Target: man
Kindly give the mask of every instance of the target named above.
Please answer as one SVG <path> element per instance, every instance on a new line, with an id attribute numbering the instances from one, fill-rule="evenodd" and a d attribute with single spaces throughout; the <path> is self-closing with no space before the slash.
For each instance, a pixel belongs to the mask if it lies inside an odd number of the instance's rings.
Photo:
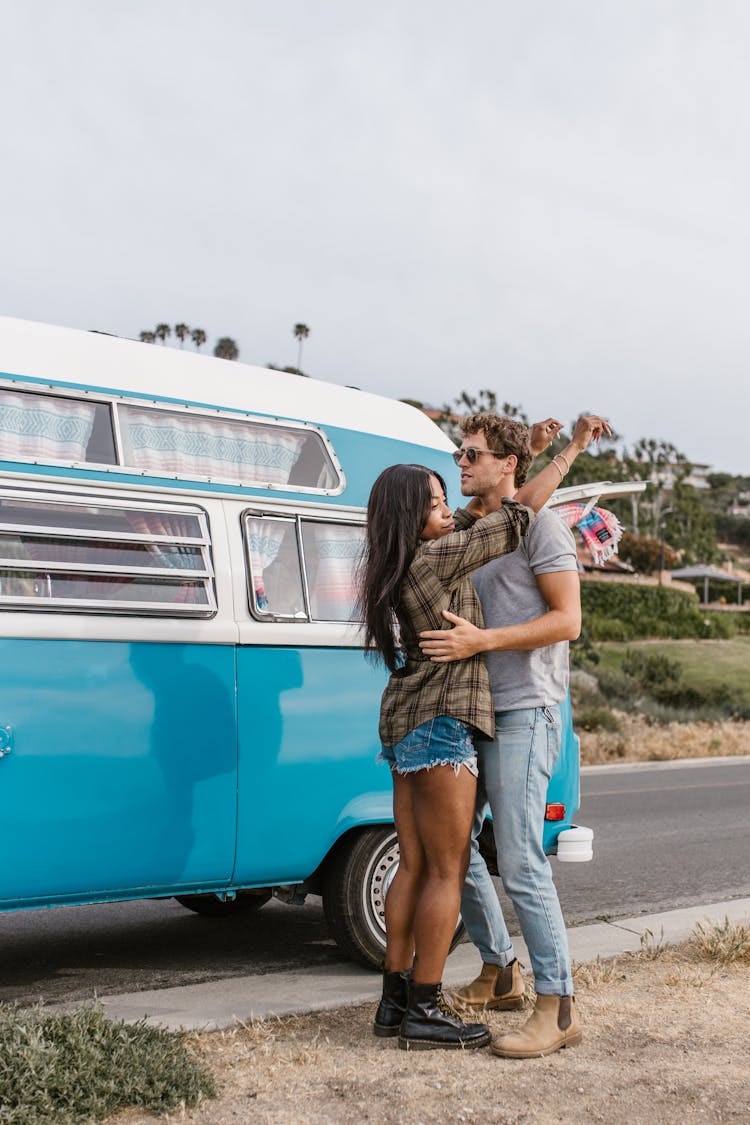
<path id="1" fill-rule="evenodd" d="M 575 1009 L 569 951 L 563 917 L 542 842 L 548 780 L 560 750 L 560 704 L 568 690 L 568 642 L 579 635 L 581 619 L 579 583 L 573 534 L 553 511 L 542 509 L 518 550 L 486 565 L 473 575 L 485 619 L 484 630 L 451 613 L 443 612 L 453 629 L 421 633 L 420 647 L 433 659 L 444 663 L 485 651 L 496 712 L 495 741 L 477 741 L 480 780 L 469 870 L 461 901 L 462 917 L 483 958 L 481 976 L 455 996 L 464 1008 L 517 1008 L 523 1004 L 524 984 L 495 890 L 476 841 L 489 805 L 492 813 L 500 876 L 517 913 L 534 971 L 537 1000 L 533 1014 L 518 1032 L 503 1036 L 492 1044 L 493 1053 L 506 1057 L 535 1057 L 581 1042 L 581 1031 Z M 457 529 L 495 509 L 522 484 L 533 456 L 542 451 L 559 432 L 560 423 L 552 419 L 528 429 L 519 422 L 493 414 L 474 414 L 461 422 L 461 492 L 473 498 L 467 509 L 456 512 Z M 604 419 L 591 415 L 578 419 L 571 444 L 554 458 L 562 479 L 578 453 L 609 429 Z"/>

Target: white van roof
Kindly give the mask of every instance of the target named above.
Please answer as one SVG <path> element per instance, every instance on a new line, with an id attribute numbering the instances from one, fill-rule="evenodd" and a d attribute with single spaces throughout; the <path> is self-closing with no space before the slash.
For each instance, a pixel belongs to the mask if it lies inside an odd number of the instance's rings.
<path id="1" fill-rule="evenodd" d="M 0 316 L 0 374 L 24 376 L 56 383 L 70 383 L 112 392 L 128 392 L 146 397 L 166 398 L 258 414 L 335 426 L 449 451 L 456 446 L 422 411 L 399 401 L 323 381 L 159 345 L 143 343 L 98 332 L 65 328 Z"/>

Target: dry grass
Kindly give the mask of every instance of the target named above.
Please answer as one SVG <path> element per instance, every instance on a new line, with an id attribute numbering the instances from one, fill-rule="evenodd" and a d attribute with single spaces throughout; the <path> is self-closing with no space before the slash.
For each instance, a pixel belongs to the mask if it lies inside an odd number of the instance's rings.
<path id="1" fill-rule="evenodd" d="M 577 995 L 584 991 L 592 992 L 599 991 L 617 980 L 624 979 L 621 966 L 617 958 L 603 959 L 598 955 L 594 961 L 580 964 L 573 962 L 572 973 L 575 990 Z"/>
<path id="2" fill-rule="evenodd" d="M 580 1047 L 541 1059 L 518 1062 L 499 1059 L 486 1051 L 406 1053 L 398 1049 L 394 1040 L 375 1039 L 371 1034 L 372 1004 L 311 1016 L 256 1022 L 197 1039 L 221 1089 L 218 1100 L 165 1116 L 161 1122 L 221 1125 L 249 1122 L 260 1125 L 337 1125 L 354 1121 L 377 1125 L 446 1125 L 452 1123 L 549 1125 L 562 1121 L 605 1122 L 609 1125 L 685 1125 L 747 1121 L 750 1062 L 750 962 L 745 953 L 750 927 L 727 923 L 700 926 L 689 941 L 673 947 L 660 942 L 658 958 L 647 951 L 575 966 L 574 976 L 585 1041 Z M 526 1020 L 528 1012 L 490 1013 L 485 1018 L 496 1036 Z M 110 1125 L 154 1125 L 157 1119 L 130 1110 L 110 1119 Z"/>
<path id="3" fill-rule="evenodd" d="M 727 916 L 722 923 L 711 925 L 696 924 L 691 940 L 698 956 L 703 959 L 725 965 L 737 962 L 750 962 L 750 926 L 739 923 L 731 923 Z"/>
<path id="4" fill-rule="evenodd" d="M 581 744 L 581 760 L 583 765 L 603 764 L 616 762 L 665 761 L 694 758 L 750 754 L 750 722 L 723 722 L 657 723 L 640 715 L 614 711 L 620 727 L 618 731 L 578 731 Z"/>
<path id="5" fill-rule="evenodd" d="M 641 955 L 646 959 L 651 960 L 655 960 L 660 957 L 669 949 L 669 945 L 665 940 L 663 927 L 661 927 L 659 935 L 654 935 L 650 929 L 646 929 L 641 935 L 640 939 L 641 949 Z"/>

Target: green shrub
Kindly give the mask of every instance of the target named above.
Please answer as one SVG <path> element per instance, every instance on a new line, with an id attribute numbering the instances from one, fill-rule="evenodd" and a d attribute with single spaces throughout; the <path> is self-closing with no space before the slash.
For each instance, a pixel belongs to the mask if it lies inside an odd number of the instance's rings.
<path id="1" fill-rule="evenodd" d="M 738 622 L 742 620 L 746 615 L 724 611 L 713 611 L 709 609 L 700 611 L 709 632 L 709 639 L 731 639 L 736 633 L 739 627 Z"/>
<path id="2" fill-rule="evenodd" d="M 575 728 L 590 732 L 600 730 L 604 730 L 616 733 L 620 731 L 621 725 L 616 715 L 605 706 L 590 705 L 576 708 L 574 714 Z"/>
<path id="3" fill-rule="evenodd" d="M 631 564 L 636 571 L 642 574 L 650 575 L 660 569 L 670 569 L 679 566 L 679 556 L 668 545 L 657 538 L 637 535 L 626 531 L 622 536 L 618 549 L 618 555 L 623 561 Z"/>
<path id="4" fill-rule="evenodd" d="M 744 613 L 740 619 L 742 622 L 742 624 L 738 631 L 745 633 L 750 633 L 750 614 Z"/>
<path id="5" fill-rule="evenodd" d="M 213 1078 L 189 1051 L 181 1035 L 145 1025 L 144 1021 L 131 1025 L 106 1019 L 100 1006 L 85 1007 L 71 1014 L 51 1014 L 40 1008 L 22 1010 L 13 1005 L 0 1005 L 0 1124 L 9 1125 L 68 1125 L 99 1120 L 121 1107 L 138 1106 L 156 1113 L 184 1104 L 195 1105 L 204 1097 L 216 1096 Z"/>
<path id="6" fill-rule="evenodd" d="M 685 683 L 683 664 L 678 660 L 673 660 L 662 653 L 648 651 L 647 647 L 627 648 L 620 659 L 619 669 L 615 671 L 603 669 L 596 672 L 601 701 L 625 711 L 638 710 L 660 722 L 673 721 L 693 721 L 701 719 L 745 719 L 750 717 L 750 707 L 738 693 L 735 683 L 723 682 L 704 682 L 702 678 Z"/>
<path id="7" fill-rule="evenodd" d="M 627 649 L 622 661 L 622 670 L 625 675 L 633 677 L 645 688 L 653 693 L 653 689 L 660 689 L 666 685 L 675 685 L 682 677 L 682 668 L 678 661 L 671 660 L 662 654 L 644 652 L 642 649 Z"/>
<path id="8" fill-rule="evenodd" d="M 594 639 L 586 629 L 582 628 L 579 637 L 570 644 L 570 663 L 573 668 L 587 669 L 600 662 L 600 655 L 593 642 Z"/>
<path id="9" fill-rule="evenodd" d="M 600 692 L 603 698 L 607 700 L 610 705 L 615 705 L 624 710 L 631 710 L 639 705 L 641 692 L 636 681 L 620 672 L 603 670 L 596 672 Z"/>
<path id="10" fill-rule="evenodd" d="M 666 638 L 727 639 L 735 633 L 734 614 L 701 610 L 696 596 L 684 591 L 663 587 L 616 582 L 584 582 L 580 585 L 584 626 L 593 641 L 624 641 L 645 638 Z"/>
<path id="11" fill-rule="evenodd" d="M 633 639 L 632 630 L 622 621 L 618 618 L 609 618 L 599 613 L 593 613 L 585 617 L 585 626 L 588 634 L 592 641 L 601 642 L 609 641 L 614 642 L 625 642 Z"/>

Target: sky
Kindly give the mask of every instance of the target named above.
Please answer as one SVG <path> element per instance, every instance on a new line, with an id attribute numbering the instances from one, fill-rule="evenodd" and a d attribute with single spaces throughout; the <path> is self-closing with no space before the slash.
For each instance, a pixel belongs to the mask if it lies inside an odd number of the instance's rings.
<path id="1" fill-rule="evenodd" d="M 314 377 L 437 406 L 486 387 L 535 418 L 597 412 L 608 417 L 627 446 L 643 437 L 669 440 L 689 459 L 750 476 L 748 365 L 750 350 L 750 7 L 745 0 L 417 0 L 121 0 L 0 0 L 0 263 L 0 314 L 134 337 L 159 322 L 188 324 L 237 341 L 241 363 L 296 365 L 295 322 L 309 325 L 301 366 Z"/>

